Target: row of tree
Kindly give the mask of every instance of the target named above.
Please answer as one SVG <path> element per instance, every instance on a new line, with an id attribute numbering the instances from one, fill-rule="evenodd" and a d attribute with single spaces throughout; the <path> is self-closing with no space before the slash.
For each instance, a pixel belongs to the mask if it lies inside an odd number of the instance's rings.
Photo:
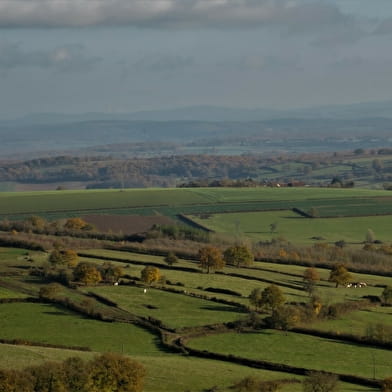
<path id="1" fill-rule="evenodd" d="M 142 365 L 128 357 L 112 353 L 105 353 L 89 361 L 84 361 L 78 357 L 73 357 L 69 358 L 63 362 L 46 362 L 41 365 L 26 368 L 22 370 L 8 370 L 0 369 L 0 391 L 5 392 L 107 392 L 115 391 L 118 392 L 141 392 L 143 388 L 146 371 Z"/>

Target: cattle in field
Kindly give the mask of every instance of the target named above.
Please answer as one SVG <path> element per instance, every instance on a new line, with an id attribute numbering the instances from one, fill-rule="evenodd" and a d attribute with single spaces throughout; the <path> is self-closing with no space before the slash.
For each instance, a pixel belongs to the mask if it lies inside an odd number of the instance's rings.
<path id="1" fill-rule="evenodd" d="M 351 283 L 347 283 L 345 287 L 348 288 L 352 288 L 350 287 L 357 288 L 366 287 L 367 285 L 367 283 L 365 282 L 349 282 Z"/>

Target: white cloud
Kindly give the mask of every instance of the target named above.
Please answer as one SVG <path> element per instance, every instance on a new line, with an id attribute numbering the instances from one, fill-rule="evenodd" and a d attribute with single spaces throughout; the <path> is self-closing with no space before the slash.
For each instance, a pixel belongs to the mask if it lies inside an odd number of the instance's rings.
<path id="1" fill-rule="evenodd" d="M 4 28 L 31 27 L 73 27 L 130 25 L 154 28 L 183 28 L 214 27 L 221 28 L 267 26 L 274 25 L 283 26 L 293 31 L 305 31 L 311 29 L 319 29 L 325 26 L 345 23 L 347 16 L 341 12 L 336 5 L 319 1 L 299 0 L 0 0 L 0 27 Z"/>

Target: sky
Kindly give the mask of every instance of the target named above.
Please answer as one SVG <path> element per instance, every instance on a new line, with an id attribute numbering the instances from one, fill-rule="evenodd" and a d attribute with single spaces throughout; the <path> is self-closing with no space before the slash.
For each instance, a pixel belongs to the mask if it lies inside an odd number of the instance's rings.
<path id="1" fill-rule="evenodd" d="M 17 117 L 32 113 L 76 113 L 93 112 L 120 113 L 173 108 L 196 105 L 211 105 L 228 107 L 281 109 L 386 100 L 392 100 L 392 0 L 63 0 L 0 0 L 0 119 Z"/>

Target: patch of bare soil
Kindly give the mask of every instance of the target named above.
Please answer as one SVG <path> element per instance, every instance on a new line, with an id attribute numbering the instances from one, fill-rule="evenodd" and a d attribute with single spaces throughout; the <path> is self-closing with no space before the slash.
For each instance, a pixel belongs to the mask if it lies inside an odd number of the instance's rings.
<path id="1" fill-rule="evenodd" d="M 86 215 L 81 218 L 90 224 L 91 224 L 99 231 L 109 233 L 109 232 L 127 234 L 134 234 L 146 232 L 154 225 L 170 225 L 175 224 L 173 220 L 164 216 L 150 216 L 128 215 L 103 215 Z"/>

